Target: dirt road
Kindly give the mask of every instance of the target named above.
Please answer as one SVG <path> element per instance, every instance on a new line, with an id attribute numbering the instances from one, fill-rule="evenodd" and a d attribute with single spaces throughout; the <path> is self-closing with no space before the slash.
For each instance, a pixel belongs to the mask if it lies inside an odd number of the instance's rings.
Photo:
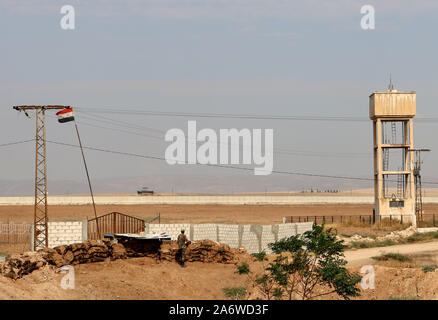
<path id="1" fill-rule="evenodd" d="M 378 256 L 387 253 L 414 254 L 429 253 L 433 255 L 438 255 L 438 241 L 433 241 L 435 242 L 420 243 L 399 245 L 383 247 L 370 248 L 364 249 L 350 250 L 345 252 L 345 257 L 348 262 L 348 265 L 353 266 L 361 266 L 367 264 L 371 264 L 374 260 L 370 257 Z"/>

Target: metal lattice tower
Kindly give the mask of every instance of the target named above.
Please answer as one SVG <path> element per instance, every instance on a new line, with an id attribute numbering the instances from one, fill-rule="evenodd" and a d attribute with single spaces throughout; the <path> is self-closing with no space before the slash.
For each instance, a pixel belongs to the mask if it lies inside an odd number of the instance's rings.
<path id="1" fill-rule="evenodd" d="M 24 111 L 27 116 L 27 110 L 35 110 L 36 122 L 36 130 L 35 139 L 36 143 L 35 156 L 35 192 L 34 215 L 34 224 L 33 249 L 37 250 L 48 246 L 48 216 L 47 193 L 47 173 L 46 150 L 45 110 L 54 109 L 65 109 L 65 106 L 14 106 L 14 110 Z"/>
<path id="2" fill-rule="evenodd" d="M 428 152 L 431 150 L 429 149 L 411 149 L 408 151 L 416 153 L 415 154 L 414 173 L 415 195 L 415 213 L 418 221 L 422 221 L 424 220 L 423 211 L 423 203 L 422 198 L 423 194 L 422 192 L 421 171 L 421 167 L 422 163 L 421 156 L 421 152 Z"/>
<path id="3" fill-rule="evenodd" d="M 47 174 L 46 151 L 46 141 L 45 118 L 45 109 L 36 109 L 36 133 L 35 137 L 36 141 L 35 160 L 35 194 L 34 217 L 34 251 L 48 246 L 48 218 L 47 195 Z"/>

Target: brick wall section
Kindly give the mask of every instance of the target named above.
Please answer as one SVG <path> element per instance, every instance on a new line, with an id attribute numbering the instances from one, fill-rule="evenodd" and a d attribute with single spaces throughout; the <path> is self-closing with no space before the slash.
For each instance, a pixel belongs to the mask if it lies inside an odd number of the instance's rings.
<path id="1" fill-rule="evenodd" d="M 216 224 L 198 224 L 196 225 L 192 225 L 191 229 L 192 232 L 190 238 L 192 240 L 199 240 L 208 239 L 212 240 L 217 241 L 218 230 L 218 225 Z"/>
<path id="2" fill-rule="evenodd" d="M 191 240 L 202 240 L 207 239 L 227 244 L 233 248 L 243 247 L 250 253 L 257 253 L 263 250 L 270 254 L 268 244 L 284 238 L 303 233 L 312 229 L 312 221 L 305 223 L 287 223 L 276 225 L 237 225 L 215 224 L 146 224 L 145 233 L 159 234 L 164 232 L 171 235 L 172 241 L 176 239 L 182 229 L 186 230 L 187 237 Z M 87 240 L 87 221 L 59 221 L 59 222 L 48 222 L 48 231 L 49 235 L 48 244 L 50 248 L 60 245 L 66 245 L 81 242 Z"/>
<path id="3" fill-rule="evenodd" d="M 80 242 L 84 241 L 83 227 L 84 221 L 62 221 L 57 222 L 48 222 L 48 247 L 52 248 L 59 245 L 66 245 Z"/>
<path id="4" fill-rule="evenodd" d="M 172 239 L 176 239 L 181 229 L 185 229 L 187 237 L 191 240 L 202 240 L 207 239 L 227 244 L 233 248 L 244 247 L 250 253 L 257 253 L 263 250 L 270 254 L 268 244 L 284 238 L 303 233 L 312 229 L 312 222 L 306 223 L 288 223 L 276 225 L 236 225 L 214 224 L 150 224 L 146 226 L 145 233 L 153 233 L 158 234 L 164 232 L 170 234 Z"/>
<path id="5" fill-rule="evenodd" d="M 190 224 L 150 224 L 146 226 L 145 234 L 146 233 L 159 234 L 163 232 L 167 233 L 171 236 L 172 240 L 176 240 L 182 229 L 184 229 L 186 234 L 189 239 L 191 239 L 190 230 Z"/>
<path id="6" fill-rule="evenodd" d="M 238 248 L 239 246 L 239 231 L 238 233 L 239 226 L 237 225 L 232 225 L 218 224 L 218 242 L 225 243 L 229 245 L 230 247 L 234 248 Z"/>
<path id="7" fill-rule="evenodd" d="M 242 241 L 241 246 L 245 248 L 249 253 L 257 253 L 264 249 L 260 245 L 257 229 L 261 229 L 258 227 L 262 227 L 263 226 L 251 225 L 244 225 L 243 228 Z"/>

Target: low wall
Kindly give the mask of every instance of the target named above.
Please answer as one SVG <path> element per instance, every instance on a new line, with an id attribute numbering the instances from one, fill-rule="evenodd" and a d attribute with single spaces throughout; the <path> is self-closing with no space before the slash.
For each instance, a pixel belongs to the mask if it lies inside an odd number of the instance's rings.
<path id="1" fill-rule="evenodd" d="M 313 222 L 305 223 L 288 223 L 276 225 L 237 225 L 215 224 L 148 224 L 145 228 L 145 233 L 153 233 L 157 234 L 164 233 L 168 233 L 175 241 L 182 228 L 186 230 L 186 234 L 189 239 L 193 241 L 207 239 L 227 244 L 233 248 L 244 247 L 250 253 L 257 253 L 263 251 L 270 253 L 268 244 L 284 238 L 303 233 L 312 229 Z"/>
<path id="2" fill-rule="evenodd" d="M 192 204 L 249 205 L 280 205 L 303 204 L 365 204 L 374 204 L 374 197 L 370 196 L 290 196 L 235 196 L 231 195 L 217 196 L 133 196 L 128 195 L 126 196 L 95 196 L 95 203 L 98 205 L 124 205 L 147 204 Z M 88 196 L 48 196 L 48 205 L 87 205 L 91 204 L 91 198 Z M 34 205 L 34 197 L 0 197 L 0 205 Z M 431 198 L 425 198 L 423 202 L 430 203 Z M 438 204 L 438 197 L 434 201 Z"/>
<path id="3" fill-rule="evenodd" d="M 166 233 L 172 236 L 172 240 L 176 240 L 182 229 L 186 230 L 186 234 L 189 239 L 193 241 L 206 239 L 227 244 L 233 248 L 238 248 L 243 247 L 250 253 L 257 253 L 263 250 L 270 254 L 268 244 L 284 238 L 303 233 L 312 229 L 313 222 L 308 222 L 304 223 L 287 223 L 275 225 L 237 225 L 215 224 L 145 224 L 145 233 L 151 233 L 155 234 Z M 86 220 L 80 221 L 52 221 L 48 223 L 48 247 L 51 248 L 61 245 L 67 245 L 80 242 L 87 240 L 87 230 L 88 224 Z M 30 247 L 33 248 L 32 242 Z M 34 241 L 32 236 L 31 241 Z"/>
<path id="4" fill-rule="evenodd" d="M 68 245 L 74 243 L 82 242 L 87 240 L 87 228 L 88 224 L 86 220 L 82 221 L 68 221 L 48 222 L 48 247 L 51 248 L 61 245 Z"/>

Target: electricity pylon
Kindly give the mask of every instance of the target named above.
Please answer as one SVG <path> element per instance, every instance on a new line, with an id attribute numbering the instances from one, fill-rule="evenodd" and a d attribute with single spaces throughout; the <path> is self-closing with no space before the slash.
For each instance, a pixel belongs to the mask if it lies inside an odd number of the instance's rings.
<path id="1" fill-rule="evenodd" d="M 46 151 L 46 139 L 45 116 L 45 110 L 58 110 L 68 108 L 65 106 L 61 106 L 55 105 L 53 106 L 14 106 L 14 110 L 23 111 L 28 116 L 27 110 L 35 110 L 36 120 L 36 132 L 35 139 L 36 143 L 35 156 L 35 192 L 34 215 L 34 225 L 33 246 L 33 250 L 45 248 L 48 246 L 48 216 L 47 193 L 47 174 Z"/>
<path id="2" fill-rule="evenodd" d="M 421 152 L 428 152 L 431 150 L 429 149 L 409 149 L 410 152 L 414 152 L 415 154 L 414 173 L 415 195 L 415 212 L 417 220 L 418 221 L 420 222 L 424 220 L 423 211 L 422 191 L 421 172 L 421 167 L 422 163 L 421 156 Z"/>

